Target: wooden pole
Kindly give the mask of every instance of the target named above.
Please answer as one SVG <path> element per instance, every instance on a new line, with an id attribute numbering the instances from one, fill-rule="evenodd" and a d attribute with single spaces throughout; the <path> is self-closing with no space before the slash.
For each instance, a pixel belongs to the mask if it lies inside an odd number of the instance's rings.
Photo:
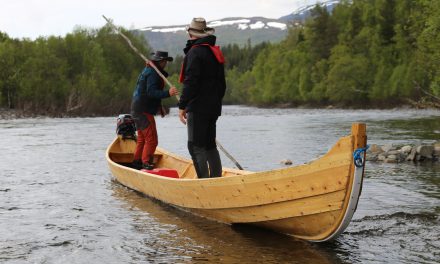
<path id="1" fill-rule="evenodd" d="M 158 74 L 167 84 L 170 88 L 174 86 L 168 81 L 168 79 L 160 72 L 162 71 L 158 70 L 156 66 L 149 60 L 134 46 L 129 38 L 124 34 L 107 18 L 103 15 L 103 17 L 107 22 L 119 35 L 123 37 L 131 48 L 147 63 L 155 70 Z M 177 100 L 179 100 L 180 99 L 178 95 L 176 95 Z"/>
<path id="2" fill-rule="evenodd" d="M 146 58 L 132 43 L 130 39 L 124 34 L 112 23 L 110 19 L 109 19 L 103 15 L 103 17 L 112 28 L 121 36 L 125 39 L 128 44 L 132 49 L 136 53 L 147 63 L 155 70 L 158 74 L 167 84 L 170 88 L 174 87 L 169 81 L 154 64 L 155 63 L 150 63 L 151 61 Z M 243 170 L 243 168 L 233 156 L 227 152 L 217 139 L 216 140 L 216 144 L 232 162 L 241 170 Z M 180 98 L 177 94 L 176 94 L 176 98 L 179 102 Z"/>
<path id="3" fill-rule="evenodd" d="M 242 166 L 238 163 L 238 162 L 232 155 L 227 152 L 217 139 L 216 138 L 216 143 L 217 145 L 230 160 L 236 165 L 238 169 L 243 170 Z"/>

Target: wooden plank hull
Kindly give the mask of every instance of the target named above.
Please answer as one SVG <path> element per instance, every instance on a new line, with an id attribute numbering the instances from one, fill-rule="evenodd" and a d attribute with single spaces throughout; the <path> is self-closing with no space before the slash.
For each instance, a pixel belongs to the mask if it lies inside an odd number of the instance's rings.
<path id="1" fill-rule="evenodd" d="M 132 161 L 136 143 L 132 140 L 123 140 L 118 137 L 107 149 L 107 160 L 112 173 L 119 182 L 126 186 L 162 201 L 204 217 L 229 224 L 238 223 L 252 224 L 311 241 L 325 241 L 333 238 L 342 232 L 351 220 L 359 198 L 364 168 L 357 168 L 353 163 L 353 151 L 366 145 L 365 124 L 353 124 L 352 135 L 341 138 L 329 152 L 319 159 L 304 165 L 262 172 L 253 172 L 224 168 L 222 177 L 209 179 L 197 179 L 192 162 L 159 148 L 156 153 L 158 167 L 171 168 L 178 170 L 180 179 L 167 178 L 143 172 L 121 165 Z"/>

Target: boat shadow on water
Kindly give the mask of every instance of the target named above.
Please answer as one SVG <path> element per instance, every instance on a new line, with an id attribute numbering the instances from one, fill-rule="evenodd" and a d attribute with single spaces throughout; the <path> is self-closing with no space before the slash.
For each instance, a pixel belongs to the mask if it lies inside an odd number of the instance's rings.
<path id="1" fill-rule="evenodd" d="M 166 240 L 168 254 L 174 255 L 173 260 L 188 262 L 227 263 L 313 263 L 343 263 L 333 249 L 333 242 L 318 244 L 296 239 L 287 235 L 280 234 L 273 231 L 245 224 L 227 225 L 196 216 L 165 203 L 123 186 L 114 179 L 111 183 L 112 195 L 125 203 L 130 211 L 139 210 L 141 214 L 147 214 L 156 225 L 171 229 L 159 235 L 161 240 Z M 142 223 L 133 219 L 134 228 L 142 232 L 156 232 L 148 229 L 152 221 L 146 221 Z M 151 247 L 148 241 L 144 241 L 145 247 Z"/>

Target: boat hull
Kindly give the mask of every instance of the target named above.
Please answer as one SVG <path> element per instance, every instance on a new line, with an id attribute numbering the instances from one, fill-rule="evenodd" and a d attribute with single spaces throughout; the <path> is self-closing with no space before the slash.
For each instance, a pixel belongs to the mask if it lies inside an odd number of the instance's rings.
<path id="1" fill-rule="evenodd" d="M 110 169 L 117 180 L 125 186 L 172 205 L 183 209 L 197 215 L 228 224 L 245 223 L 262 227 L 311 241 L 327 241 L 337 236 L 346 228 L 356 208 L 361 189 L 364 167 L 357 168 L 353 162 L 353 150 L 366 146 L 365 124 L 353 124 L 352 135 L 341 138 L 327 154 L 312 162 L 299 166 L 261 172 L 253 172 L 224 168 L 222 177 L 207 179 L 197 179 L 194 167 L 191 161 L 158 148 L 156 154 L 156 162 L 159 167 L 176 169 L 181 177 L 177 179 L 163 177 L 136 170 L 123 165 L 132 161 L 136 143 L 132 140 L 124 140 L 118 136 L 107 150 L 107 158 Z"/>

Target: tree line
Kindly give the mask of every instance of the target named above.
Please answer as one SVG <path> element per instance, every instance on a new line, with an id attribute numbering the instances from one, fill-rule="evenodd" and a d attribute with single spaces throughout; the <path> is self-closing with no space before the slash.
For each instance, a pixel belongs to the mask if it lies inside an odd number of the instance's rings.
<path id="1" fill-rule="evenodd" d="M 26 39 L 21 40 L 9 38 L 7 34 L 0 32 L 0 106 L 5 108 L 21 110 L 29 114 L 43 114 L 60 116 L 65 115 L 104 115 L 120 113 L 129 111 L 132 93 L 138 75 L 144 64 L 122 39 L 107 26 L 97 30 L 79 28 L 64 37 L 41 37 L 33 41 Z M 123 30 L 132 40 L 135 46 L 139 47 L 142 53 L 149 54 L 150 48 L 145 40 L 127 31 Z"/>
<path id="2" fill-rule="evenodd" d="M 430 100 L 438 103 L 440 96 L 440 1 L 420 0 L 343 0 L 330 12 L 318 5 L 312 10 L 312 17 L 302 25 L 290 28 L 287 37 L 280 43 L 262 43 L 254 46 L 249 42 L 243 46 L 232 44 L 222 47 L 226 60 L 227 91 L 224 103 L 266 106 L 281 105 L 294 106 L 301 105 L 320 106 L 335 105 L 345 107 L 385 107 Z M 64 37 L 39 38 L 33 41 L 26 39 L 13 39 L 0 32 L 0 107 L 23 110 L 29 113 L 57 115 L 112 115 L 129 111 L 132 93 L 138 76 L 144 63 L 128 46 L 121 37 L 116 34 L 107 26 L 100 29 L 87 29 L 79 28 Z M 175 57 L 175 61 L 167 66 L 171 83 L 181 86 L 177 82 L 183 54 Z M 151 52 L 148 42 L 140 36 L 122 29 L 144 55 Z M 175 105 L 175 99 L 170 99 L 167 104 Z"/>
<path id="3" fill-rule="evenodd" d="M 440 1 L 420 0 L 342 0 L 331 13 L 317 4 L 312 11 L 312 16 L 303 26 L 291 28 L 285 40 L 278 44 L 269 44 L 259 52 L 251 68 L 244 71 L 239 66 L 228 71 L 228 87 L 230 94 L 229 100 L 233 103 L 240 103 L 262 105 L 310 105 L 314 106 L 335 105 L 349 107 L 391 107 L 422 101 L 432 101 L 438 108 L 440 101 Z"/>

